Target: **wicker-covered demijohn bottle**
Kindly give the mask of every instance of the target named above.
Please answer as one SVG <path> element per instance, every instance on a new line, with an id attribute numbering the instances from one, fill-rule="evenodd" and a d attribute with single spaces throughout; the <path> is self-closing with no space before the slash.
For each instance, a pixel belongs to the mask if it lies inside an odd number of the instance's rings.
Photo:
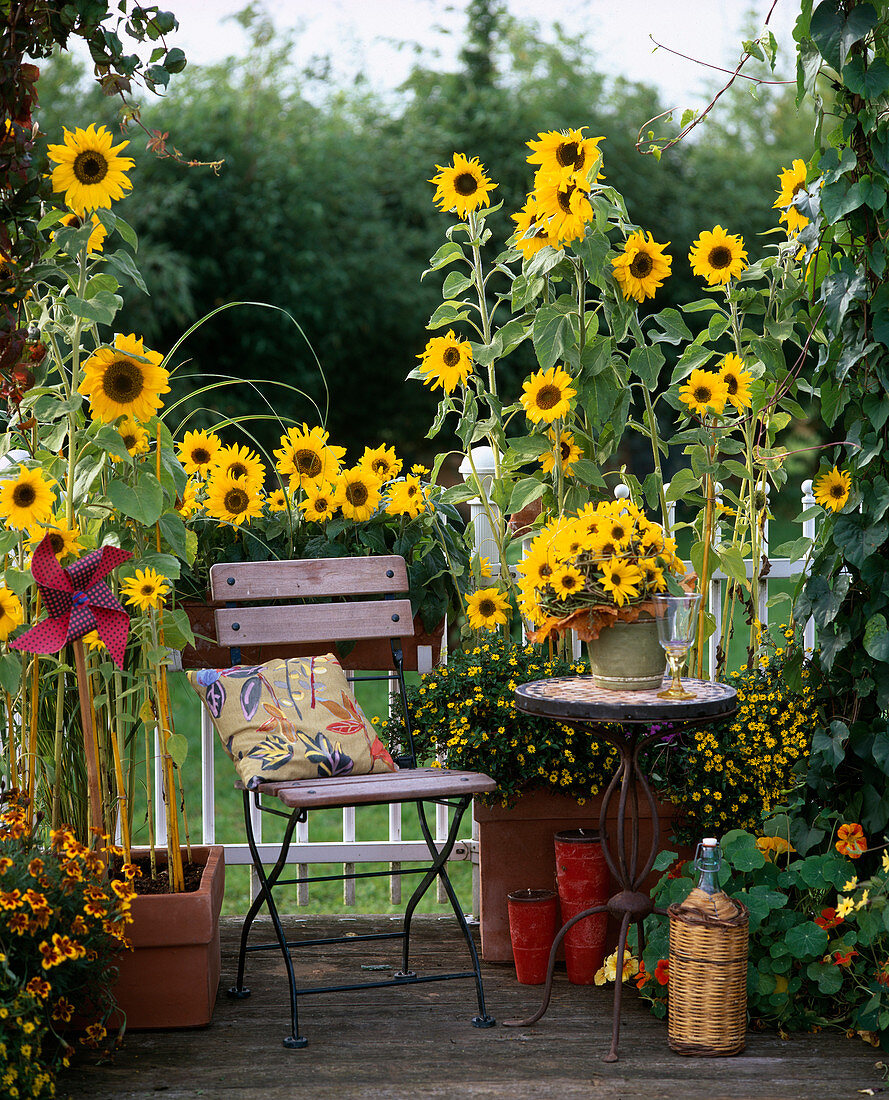
<path id="1" fill-rule="evenodd" d="M 669 1045 L 676 1053 L 701 1056 L 724 1056 L 736 1054 L 744 1048 L 746 1027 L 748 933 L 748 911 L 744 905 L 728 897 L 720 888 L 717 876 L 721 859 L 720 847 L 716 839 L 706 837 L 697 849 L 695 866 L 699 873 L 698 884 L 683 902 L 669 906 Z"/>

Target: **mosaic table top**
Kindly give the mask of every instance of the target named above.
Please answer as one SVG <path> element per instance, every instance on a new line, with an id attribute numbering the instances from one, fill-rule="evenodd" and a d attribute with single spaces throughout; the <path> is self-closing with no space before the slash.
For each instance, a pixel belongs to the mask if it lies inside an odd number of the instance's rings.
<path id="1" fill-rule="evenodd" d="M 697 721 L 726 717 L 734 713 L 737 707 L 736 690 L 728 685 L 703 680 L 683 679 L 683 687 L 696 695 L 692 700 L 674 700 L 658 698 L 658 692 L 668 686 L 669 677 L 660 688 L 638 691 L 617 691 L 597 687 L 589 676 L 570 676 L 535 681 L 519 685 L 515 692 L 515 705 L 519 710 L 553 718 L 570 718 L 591 722 L 647 723 Z"/>

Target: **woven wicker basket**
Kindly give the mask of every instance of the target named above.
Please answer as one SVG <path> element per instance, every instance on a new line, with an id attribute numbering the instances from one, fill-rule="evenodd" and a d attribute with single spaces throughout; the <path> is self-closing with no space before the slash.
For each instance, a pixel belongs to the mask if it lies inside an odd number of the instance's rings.
<path id="1" fill-rule="evenodd" d="M 744 1048 L 746 1025 L 748 935 L 748 910 L 722 892 L 711 895 L 696 887 L 682 904 L 669 906 L 669 1046 L 678 1054 L 702 1056 L 726 1056 L 736 1054 Z"/>

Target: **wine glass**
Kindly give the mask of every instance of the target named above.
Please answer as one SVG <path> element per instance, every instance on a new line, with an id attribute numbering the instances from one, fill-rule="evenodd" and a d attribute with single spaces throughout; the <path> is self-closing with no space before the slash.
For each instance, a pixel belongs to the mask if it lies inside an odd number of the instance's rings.
<path id="1" fill-rule="evenodd" d="M 701 602 L 701 594 L 690 594 L 675 596 L 655 594 L 653 598 L 656 612 L 659 642 L 666 654 L 672 678 L 669 688 L 658 693 L 659 698 L 682 700 L 696 698 L 695 693 L 684 690 L 679 673 L 696 636 L 697 620 Z"/>

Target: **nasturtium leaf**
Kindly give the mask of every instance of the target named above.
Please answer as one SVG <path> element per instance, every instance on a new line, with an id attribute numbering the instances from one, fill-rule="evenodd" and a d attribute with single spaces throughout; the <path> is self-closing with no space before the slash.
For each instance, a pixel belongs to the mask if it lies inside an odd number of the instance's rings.
<path id="1" fill-rule="evenodd" d="M 828 942 L 827 932 L 812 921 L 805 921 L 792 928 L 786 933 L 785 942 L 798 960 L 802 960 L 810 956 L 822 956 Z"/>
<path id="2" fill-rule="evenodd" d="M 731 830 L 724 835 L 722 842 L 722 850 L 724 858 L 735 870 L 748 871 L 760 868 L 765 864 L 765 858 L 762 852 L 757 848 L 755 839 L 752 834 L 739 830 Z"/>

